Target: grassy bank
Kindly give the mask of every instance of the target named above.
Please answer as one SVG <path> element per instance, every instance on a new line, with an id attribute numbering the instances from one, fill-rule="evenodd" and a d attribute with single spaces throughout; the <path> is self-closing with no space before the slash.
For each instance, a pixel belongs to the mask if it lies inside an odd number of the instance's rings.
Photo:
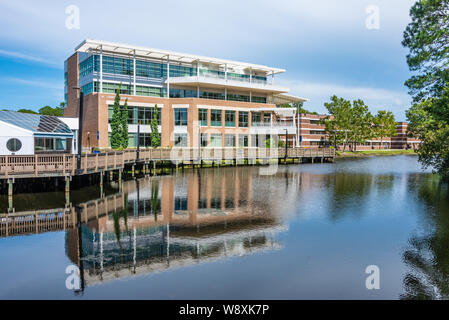
<path id="1" fill-rule="evenodd" d="M 413 150 L 366 150 L 362 151 L 348 152 L 337 151 L 336 154 L 337 157 L 357 157 L 376 156 L 382 156 L 403 155 L 416 155 L 416 152 Z"/>

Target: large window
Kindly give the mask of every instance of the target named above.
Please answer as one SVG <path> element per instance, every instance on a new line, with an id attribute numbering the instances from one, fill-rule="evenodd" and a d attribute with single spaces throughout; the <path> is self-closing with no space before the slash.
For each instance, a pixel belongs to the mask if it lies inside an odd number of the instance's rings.
<path id="1" fill-rule="evenodd" d="M 170 90 L 170 98 L 196 98 L 197 96 L 197 91 L 193 90 L 188 90 L 172 88 Z"/>
<path id="2" fill-rule="evenodd" d="M 252 143 L 251 142 L 252 147 L 259 147 L 259 135 L 255 134 L 251 136 L 251 141 Z"/>
<path id="3" fill-rule="evenodd" d="M 111 83 L 103 82 L 103 92 L 106 93 L 116 93 L 120 85 L 120 93 L 122 94 L 126 94 L 131 95 L 133 92 L 133 87 L 130 85 Z M 97 81 L 96 84 L 98 83 L 98 84 L 95 89 L 96 92 L 100 91 L 99 90 L 99 84 Z"/>
<path id="4" fill-rule="evenodd" d="M 136 86 L 136 95 L 143 96 L 162 97 L 163 92 L 162 88 L 154 87 L 140 86 Z"/>
<path id="5" fill-rule="evenodd" d="M 208 134 L 206 133 L 201 133 L 201 147 L 207 147 L 208 145 Z"/>
<path id="6" fill-rule="evenodd" d="M 124 58 L 107 56 L 103 56 L 103 73 L 119 74 L 128 75 L 133 75 L 133 60 Z"/>
<path id="7" fill-rule="evenodd" d="M 197 72 L 197 71 L 196 67 L 185 66 L 179 65 L 171 65 L 170 63 L 170 77 L 181 77 L 192 76 L 196 76 Z"/>
<path id="8" fill-rule="evenodd" d="M 128 106 L 128 124 L 137 124 L 139 123 L 143 125 L 150 125 L 152 120 L 154 116 L 155 108 L 149 107 L 142 107 Z M 109 104 L 108 109 L 108 122 L 110 123 L 112 119 L 113 110 L 113 106 Z M 161 125 L 161 109 L 158 109 L 158 118 L 157 116 L 158 125 Z"/>
<path id="9" fill-rule="evenodd" d="M 166 76 L 166 72 L 167 68 L 166 64 L 159 63 L 155 62 L 136 60 L 136 75 L 140 77 L 157 78 L 162 78 Z"/>
<path id="10" fill-rule="evenodd" d="M 53 151 L 70 152 L 71 150 L 72 139 L 70 138 L 52 138 L 36 137 L 35 140 L 35 151 L 37 152 L 42 151 L 40 152 Z"/>
<path id="11" fill-rule="evenodd" d="M 258 103 L 266 103 L 267 99 L 268 98 L 264 97 L 252 96 L 251 101 L 251 102 Z"/>
<path id="12" fill-rule="evenodd" d="M 271 113 L 264 113 L 263 119 L 264 123 L 270 125 L 271 123 Z"/>
<path id="13" fill-rule="evenodd" d="M 211 126 L 215 126 L 220 127 L 222 126 L 222 110 L 211 110 Z"/>
<path id="14" fill-rule="evenodd" d="M 175 125 L 178 126 L 187 126 L 187 119 L 188 109 L 186 108 L 176 108 L 174 109 L 175 121 Z"/>
<path id="15" fill-rule="evenodd" d="M 261 112 L 254 112 L 250 113 L 252 114 L 252 125 L 256 125 L 261 122 Z"/>
<path id="16" fill-rule="evenodd" d="M 187 137 L 187 133 L 175 133 L 174 136 L 174 145 L 177 147 L 187 147 L 188 145 Z"/>
<path id="17" fill-rule="evenodd" d="M 140 147 L 151 147 L 152 145 L 151 137 L 151 133 L 140 133 L 139 138 L 139 143 Z"/>
<path id="18" fill-rule="evenodd" d="M 201 91 L 200 94 L 200 98 L 209 99 L 224 100 L 225 98 L 225 97 L 224 93 L 212 92 Z"/>
<path id="19" fill-rule="evenodd" d="M 235 134 L 226 134 L 225 137 L 225 147 L 235 147 L 236 145 L 236 139 Z"/>
<path id="20" fill-rule="evenodd" d="M 226 110 L 225 113 L 225 126 L 228 127 L 235 127 L 235 111 L 230 111 Z"/>
<path id="21" fill-rule="evenodd" d="M 244 135 L 240 134 L 239 137 L 239 145 L 237 146 L 242 147 L 248 147 L 248 135 Z"/>
<path id="22" fill-rule="evenodd" d="M 249 101 L 249 96 L 245 95 L 235 94 L 228 94 L 227 96 L 227 100 L 236 101 L 250 102 Z"/>
<path id="23" fill-rule="evenodd" d="M 198 111 L 200 126 L 207 126 L 208 124 L 208 110 L 206 109 L 199 109 Z"/>
<path id="24" fill-rule="evenodd" d="M 248 127 L 248 112 L 239 111 L 239 127 Z"/>
<path id="25" fill-rule="evenodd" d="M 222 134 L 210 134 L 210 143 L 211 147 L 217 147 L 221 148 L 222 146 Z"/>

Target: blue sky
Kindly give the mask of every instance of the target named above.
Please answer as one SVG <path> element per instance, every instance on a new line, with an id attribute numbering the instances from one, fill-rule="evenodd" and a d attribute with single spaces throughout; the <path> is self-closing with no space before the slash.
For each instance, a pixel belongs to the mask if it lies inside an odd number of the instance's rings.
<path id="1" fill-rule="evenodd" d="M 105 40 L 267 65 L 287 69 L 286 73 L 275 78 L 276 83 L 285 85 L 291 89 L 290 93 L 311 99 L 304 106 L 312 111 L 325 112 L 324 103 L 334 94 L 350 99 L 362 98 L 373 112 L 382 109 L 392 110 L 398 120 L 405 120 L 405 112 L 411 101 L 403 82 L 410 76 L 405 59 L 407 50 L 401 46 L 402 34 L 409 21 L 409 10 L 414 1 L 410 0 L 385 1 L 381 0 L 338 0 L 215 1 L 176 1 L 172 0 L 158 1 L 45 1 L 0 0 L 0 109 L 30 108 L 36 110 L 45 105 L 57 106 L 63 99 L 63 61 L 74 52 L 74 48 L 85 38 Z M 66 8 L 71 4 L 80 8 L 80 29 L 66 29 Z M 377 6 L 379 10 L 379 29 L 366 29 L 367 12 L 366 8 L 371 5 Z"/>

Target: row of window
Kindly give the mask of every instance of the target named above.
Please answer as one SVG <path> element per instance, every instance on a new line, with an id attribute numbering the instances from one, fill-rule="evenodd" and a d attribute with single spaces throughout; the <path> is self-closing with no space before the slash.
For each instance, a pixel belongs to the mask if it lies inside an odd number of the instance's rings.
<path id="1" fill-rule="evenodd" d="M 245 134 L 235 134 L 205 133 L 201 133 L 201 147 L 213 147 L 217 148 L 226 147 L 249 147 L 249 135 Z M 151 134 L 149 133 L 140 133 L 139 136 L 135 133 L 129 133 L 128 137 L 129 137 L 128 145 L 131 149 L 137 147 L 138 143 L 140 147 L 152 147 Z M 174 133 L 174 147 L 187 147 L 189 146 L 187 133 Z M 259 135 L 251 135 L 252 147 L 265 147 L 265 140 L 271 137 L 268 135 L 260 137 Z M 110 140 L 110 133 L 109 135 L 109 142 Z M 223 142 L 223 137 L 224 139 L 224 145 Z"/>
<path id="2" fill-rule="evenodd" d="M 128 106 L 128 124 L 139 124 L 150 125 L 152 120 L 154 116 L 155 108 L 149 107 L 144 107 Z M 113 106 L 109 104 L 108 109 L 108 122 L 110 123 L 112 119 L 113 110 Z M 158 118 L 157 116 L 158 125 L 161 125 L 161 110 L 158 110 Z"/>
<path id="3" fill-rule="evenodd" d="M 136 95 L 141 96 L 162 97 L 166 97 L 166 88 L 142 86 L 136 85 Z M 197 98 L 198 93 L 194 90 L 185 90 L 172 88 L 170 91 L 170 98 Z M 199 93 L 199 98 L 221 100 L 225 99 L 224 93 L 201 91 Z M 83 86 L 82 87 L 84 95 L 100 91 L 99 82 L 94 81 Z M 103 93 L 116 93 L 119 87 L 119 84 L 115 83 L 103 82 Z M 227 100 L 234 101 L 239 101 L 250 102 L 250 95 L 227 94 Z M 128 84 L 120 84 L 120 95 L 121 94 L 133 95 L 133 86 Z M 251 96 L 252 102 L 260 103 L 264 103 L 268 102 L 266 97 Z"/>
<path id="4" fill-rule="evenodd" d="M 133 59 L 103 55 L 103 72 L 106 73 L 126 75 L 133 75 Z M 167 64 L 149 61 L 140 60 L 136 59 L 136 76 L 152 78 L 167 78 Z M 91 55 L 79 64 L 80 77 L 83 77 L 93 72 L 99 72 L 100 59 L 98 55 Z M 170 77 L 174 77 L 197 76 L 197 67 L 170 64 Z M 203 76 L 221 78 L 225 78 L 225 72 L 222 71 L 200 68 L 200 75 Z M 242 74 L 230 72 L 227 73 L 228 79 L 249 82 L 250 78 L 249 74 Z M 267 77 L 259 75 L 254 75 L 251 77 L 254 82 L 266 83 Z"/>
<path id="5" fill-rule="evenodd" d="M 128 124 L 144 124 L 149 125 L 154 117 L 154 107 L 146 107 L 128 106 Z M 174 108 L 174 124 L 177 126 L 188 126 L 188 108 Z M 212 109 L 210 111 L 210 126 L 217 127 L 223 127 L 222 114 L 222 110 Z M 236 127 L 236 111 L 229 110 L 225 110 L 225 127 Z M 245 111 L 239 111 L 238 116 L 238 127 L 248 128 L 249 112 Z M 198 120 L 201 126 L 208 126 L 208 109 L 198 109 Z M 261 123 L 261 112 L 252 112 L 251 118 L 253 124 Z M 113 111 L 113 105 L 108 105 L 108 121 L 111 123 Z M 264 114 L 264 122 L 271 122 L 270 114 Z M 158 125 L 161 125 L 161 110 L 158 110 Z"/>
<path id="6" fill-rule="evenodd" d="M 210 119 L 211 117 L 210 126 L 222 127 L 222 110 L 211 109 L 210 112 L 211 114 Z M 235 115 L 236 111 L 226 110 L 225 113 L 225 127 L 236 127 L 236 117 Z M 198 115 L 199 121 L 201 126 L 208 126 L 208 109 L 198 109 Z M 238 116 L 239 127 L 248 127 L 249 112 L 243 111 L 239 111 L 239 118 Z M 262 113 L 260 112 L 251 112 L 251 119 L 253 124 L 261 123 Z M 264 114 L 264 122 L 269 123 L 271 122 L 271 114 Z"/>
<path id="7" fill-rule="evenodd" d="M 218 148 L 225 147 L 249 147 L 249 135 L 245 134 L 235 134 L 205 133 L 201 133 L 201 139 L 200 137 L 202 147 L 214 147 Z M 188 138 L 187 133 L 174 133 L 174 145 L 177 147 L 188 147 Z M 270 139 L 270 135 L 259 135 L 255 134 L 251 135 L 252 147 L 264 147 L 266 143 L 264 142 L 268 139 Z M 224 144 L 223 141 L 223 136 L 224 138 Z"/>

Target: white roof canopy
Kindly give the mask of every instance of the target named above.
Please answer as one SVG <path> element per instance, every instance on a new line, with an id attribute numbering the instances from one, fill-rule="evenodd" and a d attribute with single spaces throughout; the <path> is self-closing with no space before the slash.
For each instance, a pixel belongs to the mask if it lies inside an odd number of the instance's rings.
<path id="1" fill-rule="evenodd" d="M 108 53 L 128 55 L 136 55 L 136 57 L 159 59 L 170 59 L 171 62 L 190 63 L 208 63 L 223 66 L 227 66 L 231 68 L 251 69 L 253 71 L 259 71 L 268 74 L 276 74 L 285 72 L 285 70 L 283 69 L 267 67 L 267 66 L 234 61 L 201 56 L 170 51 L 129 45 L 97 40 L 86 39 L 79 45 L 75 49 L 75 51 L 82 52 L 90 52 L 102 50 L 104 53 Z"/>
<path id="2" fill-rule="evenodd" d="M 304 102 L 309 101 L 308 99 L 288 94 L 276 94 L 278 95 L 274 95 L 274 104 L 278 105 L 281 104 L 288 104 L 296 102 Z"/>

